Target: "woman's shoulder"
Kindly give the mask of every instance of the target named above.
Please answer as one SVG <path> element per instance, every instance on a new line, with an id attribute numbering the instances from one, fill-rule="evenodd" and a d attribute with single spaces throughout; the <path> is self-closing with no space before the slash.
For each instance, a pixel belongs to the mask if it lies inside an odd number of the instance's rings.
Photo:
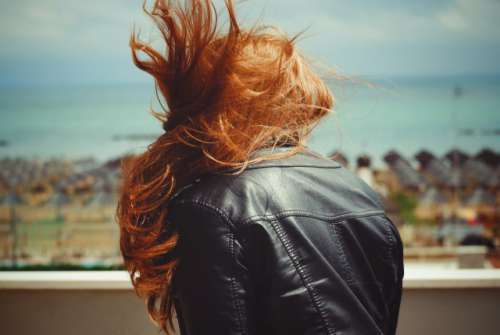
<path id="1" fill-rule="evenodd" d="M 172 206 L 183 205 L 203 206 L 219 211 L 232 221 L 238 222 L 247 221 L 251 218 L 276 216 L 286 212 L 308 213 L 312 215 L 333 216 L 340 214 L 365 212 L 370 211 L 383 211 L 383 205 L 380 196 L 356 175 L 343 167 L 338 163 L 320 156 L 308 153 L 299 153 L 288 158 L 264 161 L 247 167 L 243 172 L 236 175 L 226 174 L 211 174 L 196 180 L 182 189 L 173 197 Z"/>

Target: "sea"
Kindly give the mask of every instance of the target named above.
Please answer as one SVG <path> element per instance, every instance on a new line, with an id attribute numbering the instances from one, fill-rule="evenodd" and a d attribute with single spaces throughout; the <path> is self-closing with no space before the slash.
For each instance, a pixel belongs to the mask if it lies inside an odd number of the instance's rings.
<path id="1" fill-rule="evenodd" d="M 326 155 L 340 150 L 352 163 L 360 155 L 368 155 L 372 160 L 374 166 L 384 167 L 383 156 L 390 150 L 395 150 L 413 162 L 415 154 L 425 148 L 440 157 L 452 149 L 459 149 L 472 156 L 486 147 L 500 152 L 500 74 L 467 76 L 374 78 L 364 77 L 341 79 L 327 79 L 335 99 L 335 105 L 331 113 L 320 122 L 309 139 L 309 148 Z M 141 152 L 162 132 L 161 123 L 151 115 L 150 110 L 160 110 L 152 83 L 134 84 L 101 84 L 32 86 L 28 85 L 6 86 L 0 87 L 0 157 L 21 157 L 31 159 L 47 159 L 51 158 L 70 159 L 93 158 L 102 162 L 129 153 Z"/>

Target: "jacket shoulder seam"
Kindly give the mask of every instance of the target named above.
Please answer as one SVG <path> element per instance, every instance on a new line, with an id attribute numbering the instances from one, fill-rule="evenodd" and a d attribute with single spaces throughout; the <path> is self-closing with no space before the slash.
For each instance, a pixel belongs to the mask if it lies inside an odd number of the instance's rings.
<path id="1" fill-rule="evenodd" d="M 291 216 L 306 217 L 334 222 L 341 221 L 352 218 L 356 218 L 368 216 L 372 216 L 381 215 L 385 214 L 385 210 L 381 209 L 379 210 L 370 210 L 354 212 L 345 212 L 333 215 L 313 213 L 309 211 L 299 210 L 287 210 L 279 212 L 276 214 L 263 214 L 251 216 L 243 220 L 242 219 L 242 224 L 247 224 L 253 221 L 266 220 L 277 220 Z"/>

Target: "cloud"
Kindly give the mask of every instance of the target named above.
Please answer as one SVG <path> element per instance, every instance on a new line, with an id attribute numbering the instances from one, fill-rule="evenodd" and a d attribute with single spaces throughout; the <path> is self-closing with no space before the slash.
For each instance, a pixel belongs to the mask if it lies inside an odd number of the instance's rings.
<path id="1" fill-rule="evenodd" d="M 36 49 L 46 55 L 66 57 L 81 53 L 87 56 L 94 54 L 116 53 L 117 48 L 121 53 L 127 46 L 133 22 L 142 21 L 147 24 L 146 20 L 141 14 L 141 2 L 136 1 L 136 7 L 132 6 L 131 2 L 114 0 L 100 1 L 53 0 L 39 1 L 20 0 L 11 2 L 3 7 L 0 23 L 0 38 L 3 43 L 7 43 L 12 47 L 2 50 L 2 54 L 9 53 L 27 53 Z"/>
<path id="2" fill-rule="evenodd" d="M 260 18 L 262 22 L 278 25 L 292 35 L 309 27 L 299 45 L 303 47 L 308 54 L 322 58 L 325 62 L 336 65 L 352 73 L 429 73 L 482 72 L 500 72 L 500 66 L 493 56 L 500 55 L 500 35 L 497 22 L 500 15 L 500 0 L 449 0 L 437 1 L 429 0 L 411 1 L 389 0 L 315 0 L 311 1 L 295 0 L 242 0 L 237 7 L 240 19 L 250 25 Z M 143 37 L 159 40 L 153 25 L 142 12 L 142 0 L 109 0 L 105 1 L 89 0 L 19 0 L 3 3 L 0 15 L 0 70 L 9 77 L 24 76 L 28 73 L 39 73 L 40 77 L 51 75 L 55 77 L 67 75 L 68 69 L 81 68 L 79 75 L 92 77 L 98 80 L 104 76 L 120 78 L 135 78 L 137 72 L 131 64 L 128 40 L 134 24 L 141 29 Z M 217 8 L 222 8 L 222 0 L 216 0 Z"/>
<path id="3" fill-rule="evenodd" d="M 500 41 L 500 34 L 498 31 L 498 19 L 500 16 L 500 1 L 496 0 L 477 0 L 473 1 L 463 0 L 457 0 L 455 4 L 444 11 L 436 14 L 437 21 L 445 28 L 451 32 L 455 32 L 469 36 L 484 39 L 488 39 L 494 42 Z"/>

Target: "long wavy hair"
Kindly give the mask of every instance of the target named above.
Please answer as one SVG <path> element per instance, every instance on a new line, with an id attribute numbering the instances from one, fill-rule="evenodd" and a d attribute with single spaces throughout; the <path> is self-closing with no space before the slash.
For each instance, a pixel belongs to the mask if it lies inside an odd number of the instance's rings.
<path id="1" fill-rule="evenodd" d="M 211 0 L 189 0 L 183 1 L 155 0 L 150 10 L 144 3 L 144 10 L 157 26 L 167 47 L 161 52 L 144 42 L 133 31 L 130 41 L 133 61 L 137 67 L 154 77 L 157 96 L 163 103 L 161 112 L 152 112 L 162 123 L 165 131 L 140 154 L 122 159 L 123 176 L 116 214 L 120 230 L 120 246 L 126 268 L 130 275 L 136 294 L 145 299 L 150 319 L 168 335 L 174 328 L 173 320 L 175 312 L 172 296 L 171 282 L 178 259 L 174 253 L 178 237 L 176 226 L 183 222 L 169 222 L 167 205 L 174 194 L 184 185 L 203 174 L 224 170 L 240 174 L 248 165 L 264 160 L 284 158 L 295 154 L 304 148 L 306 139 L 317 122 L 333 108 L 333 96 L 325 83 L 312 69 L 312 64 L 295 47 L 297 36 L 290 38 L 275 27 L 257 25 L 245 30 L 238 24 L 232 0 L 224 1 L 228 20 L 227 31 L 221 33 L 218 22 L 219 16 Z M 288 144 L 291 150 L 259 157 L 251 155 L 258 149 L 278 146 Z"/>

